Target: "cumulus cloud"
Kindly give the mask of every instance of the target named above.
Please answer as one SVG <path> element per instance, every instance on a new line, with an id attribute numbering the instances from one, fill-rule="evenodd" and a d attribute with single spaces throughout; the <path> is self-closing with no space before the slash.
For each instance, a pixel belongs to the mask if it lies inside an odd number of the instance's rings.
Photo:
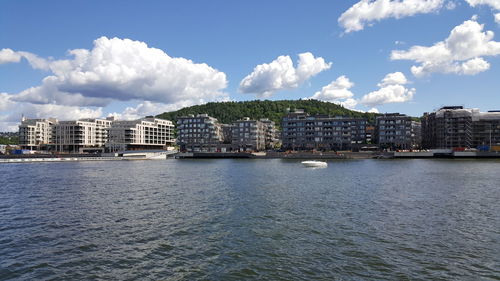
<path id="1" fill-rule="evenodd" d="M 315 99 L 335 103 L 349 109 L 364 112 L 366 112 L 355 107 L 360 104 L 361 104 L 372 108 L 367 112 L 379 112 L 374 106 L 389 103 L 400 103 L 410 101 L 415 93 L 416 89 L 404 87 L 409 82 L 403 73 L 399 72 L 394 72 L 386 75 L 378 85 L 379 89 L 365 95 L 360 99 L 354 98 L 354 94 L 350 89 L 355 85 L 344 74 L 328 85 L 323 87 L 323 88 L 312 96 L 305 99 Z"/>
<path id="2" fill-rule="evenodd" d="M 385 76 L 381 82 L 381 83 L 378 84 L 379 87 L 384 87 L 390 85 L 394 85 L 396 84 L 403 85 L 408 83 L 408 81 L 403 73 L 399 72 L 393 72 L 395 73 L 390 73 Z"/>
<path id="3" fill-rule="evenodd" d="M 113 116 L 118 119 L 127 120 L 132 120 L 142 118 L 149 115 L 156 115 L 160 113 L 174 111 L 180 108 L 186 107 L 194 105 L 194 104 L 190 102 L 184 103 L 168 104 L 160 103 L 154 103 L 149 101 L 145 101 L 140 103 L 134 107 L 127 107 L 121 112 L 115 112 L 108 115 L 109 116 Z"/>
<path id="4" fill-rule="evenodd" d="M 0 64 L 9 63 L 17 63 L 21 61 L 21 58 L 25 58 L 30 64 L 34 69 L 38 69 L 49 70 L 50 66 L 49 61 L 39 57 L 36 55 L 28 52 L 18 51 L 13 51 L 12 49 L 7 48 L 0 50 Z"/>
<path id="5" fill-rule="evenodd" d="M 414 88 L 407 88 L 403 85 L 409 83 L 403 73 L 398 72 L 387 74 L 382 81 L 378 85 L 380 89 L 369 93 L 362 97 L 360 101 L 364 105 L 372 107 L 379 105 L 390 103 L 400 103 L 410 101 L 413 97 L 416 91 Z"/>
<path id="6" fill-rule="evenodd" d="M 499 24 L 500 24 L 500 13 L 496 13 L 494 16 L 495 22 Z"/>
<path id="7" fill-rule="evenodd" d="M 139 103 L 136 108 L 127 108 L 121 115 L 126 116 L 142 117 L 146 115 L 157 114 L 167 110 L 174 110 L 184 106 L 206 103 L 210 101 L 224 101 L 229 99 L 228 94 L 222 91 L 227 87 L 227 75 L 203 63 L 196 63 L 188 59 L 171 57 L 161 50 L 149 47 L 142 42 L 125 39 L 101 37 L 95 40 L 93 49 L 70 49 L 68 58 L 58 60 L 41 58 L 32 53 L 7 49 L 0 50 L 0 63 L 16 63 L 25 58 L 33 68 L 46 70 L 52 73 L 43 79 L 40 85 L 34 86 L 15 94 L 1 93 L 0 98 L 0 124 L 5 127 L 8 122 L 18 122 L 22 113 L 34 118 L 45 118 L 52 117 L 69 120 L 98 117 L 102 115 L 104 107 L 115 101 L 134 101 Z M 306 64 L 299 72 L 314 71 L 314 65 Z"/>
<path id="8" fill-rule="evenodd" d="M 127 101 L 132 100 L 152 101 L 166 103 L 192 102 L 199 103 L 227 98 L 227 94 L 221 91 L 227 86 L 226 74 L 204 64 L 198 64 L 184 58 L 172 58 L 160 49 L 148 47 L 146 43 L 125 39 L 101 37 L 94 41 L 94 46 L 92 50 L 78 49 L 69 51 L 71 59 L 48 61 L 26 52 L 17 52 L 29 61 L 33 68 L 48 69 L 54 74 L 45 78 L 41 85 L 27 89 L 17 95 L 16 100 L 41 104 L 50 102 L 65 105 L 81 105 L 104 106 L 115 100 Z"/>
<path id="9" fill-rule="evenodd" d="M 400 18 L 439 11 L 443 6 L 445 0 L 362 0 L 355 4 L 342 14 L 338 19 L 339 24 L 343 27 L 346 33 L 362 30 L 364 29 L 365 25 L 388 18 Z"/>
<path id="10" fill-rule="evenodd" d="M 268 97 L 274 94 L 275 92 L 286 89 L 293 89 L 299 87 L 300 85 L 311 77 L 331 67 L 331 63 L 326 63 L 322 57 L 314 57 L 312 53 L 306 52 L 298 55 L 298 66 L 295 68 L 291 59 L 290 56 L 280 56 L 275 60 L 270 63 L 258 65 L 254 68 L 253 72 L 244 78 L 240 83 L 239 91 L 243 93 L 253 93 L 260 97 Z"/>
<path id="11" fill-rule="evenodd" d="M 16 63 L 20 61 L 21 59 L 21 55 L 10 49 L 6 48 L 0 50 L 0 64 L 9 63 Z"/>
<path id="12" fill-rule="evenodd" d="M 16 131 L 22 115 L 28 116 L 30 118 L 56 118 L 62 120 L 74 120 L 84 118 L 97 118 L 101 116 L 103 112 L 101 107 L 96 108 L 75 106 L 71 106 L 52 104 L 36 104 L 21 102 L 16 102 L 14 99 L 15 96 L 7 93 L 0 93 L 0 131 Z"/>
<path id="13" fill-rule="evenodd" d="M 466 1 L 470 6 L 474 7 L 478 5 L 487 5 L 494 9 L 499 10 L 500 10 L 500 1 L 498 0 L 466 0 Z"/>
<path id="14" fill-rule="evenodd" d="M 412 66 L 411 70 L 414 75 L 418 77 L 426 75 L 434 72 L 447 73 L 451 73 L 467 75 L 473 75 L 488 70 L 490 65 L 482 56 L 495 56 L 500 54 L 500 42 L 493 41 L 494 34 L 491 30 L 483 32 L 484 25 L 480 24 L 473 19 L 466 21 L 452 30 L 448 38 L 429 47 L 421 46 L 413 46 L 408 51 L 395 50 L 391 52 L 391 60 L 412 60 L 420 65 Z"/>
<path id="15" fill-rule="evenodd" d="M 316 92 L 310 99 L 314 99 L 326 101 L 336 103 L 341 105 L 347 108 L 353 108 L 357 105 L 357 101 L 351 97 L 355 95 L 349 90 L 355 85 L 344 74 L 326 86 L 322 87 L 321 91 Z"/>
<path id="16" fill-rule="evenodd" d="M 452 10 L 456 8 L 457 7 L 457 3 L 453 2 L 454 1 L 450 1 L 446 4 L 445 8 L 448 10 Z"/>

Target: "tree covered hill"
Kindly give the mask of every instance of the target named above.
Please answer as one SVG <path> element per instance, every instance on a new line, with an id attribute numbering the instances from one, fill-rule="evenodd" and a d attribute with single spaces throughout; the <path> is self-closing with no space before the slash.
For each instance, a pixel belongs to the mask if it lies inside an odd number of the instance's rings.
<path id="1" fill-rule="evenodd" d="M 185 116 L 192 114 L 207 114 L 218 119 L 222 123 L 228 124 L 244 117 L 248 117 L 252 119 L 268 118 L 273 121 L 279 126 L 282 118 L 288 110 L 303 109 L 311 115 L 322 114 L 327 114 L 333 116 L 341 116 L 362 117 L 366 118 L 370 121 L 374 120 L 376 114 L 372 113 L 363 113 L 347 109 L 339 105 L 333 103 L 315 100 L 287 100 L 271 101 L 267 100 L 263 101 L 259 100 L 253 101 L 227 102 L 211 102 L 203 105 L 199 105 L 183 108 L 179 110 L 171 112 L 167 112 L 157 115 L 157 117 L 169 120 L 176 121 L 178 117 Z"/>

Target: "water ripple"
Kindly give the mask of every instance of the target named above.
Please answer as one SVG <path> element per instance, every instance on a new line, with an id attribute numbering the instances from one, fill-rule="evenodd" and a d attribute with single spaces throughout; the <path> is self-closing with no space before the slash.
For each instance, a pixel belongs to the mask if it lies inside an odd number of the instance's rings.
<path id="1" fill-rule="evenodd" d="M 500 280 L 500 186 L 500 161 L 401 160 L 389 161 L 360 160 L 350 161 L 332 161 L 326 169 L 304 169 L 299 162 L 291 160 L 200 160 L 194 161 L 168 160 L 164 161 L 81 162 L 0 165 L 0 189 L 0 280 L 94 279 L 149 280 L 443 280 L 469 279 Z"/>

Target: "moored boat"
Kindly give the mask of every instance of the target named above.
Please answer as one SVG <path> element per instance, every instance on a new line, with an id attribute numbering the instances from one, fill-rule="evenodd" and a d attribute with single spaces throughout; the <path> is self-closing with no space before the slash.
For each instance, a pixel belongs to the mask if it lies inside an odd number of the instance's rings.
<path id="1" fill-rule="evenodd" d="M 301 162 L 304 166 L 309 167 L 327 167 L 327 162 L 321 161 L 310 160 L 308 161 L 303 161 Z"/>

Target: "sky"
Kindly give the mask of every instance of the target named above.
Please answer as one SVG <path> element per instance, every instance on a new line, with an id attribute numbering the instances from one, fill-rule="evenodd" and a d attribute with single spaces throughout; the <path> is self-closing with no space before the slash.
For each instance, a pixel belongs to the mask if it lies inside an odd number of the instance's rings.
<path id="1" fill-rule="evenodd" d="M 0 11 L 0 131 L 17 131 L 21 117 L 69 120 L 114 116 L 119 119 L 134 119 L 213 101 L 315 99 L 337 103 L 354 110 L 387 113 L 398 112 L 417 117 L 446 105 L 460 105 L 484 110 L 500 110 L 500 36 L 496 34 L 500 27 L 500 0 L 441 0 L 283 1 L 231 1 L 227 0 L 141 1 L 57 1 L 2 0 Z"/>

